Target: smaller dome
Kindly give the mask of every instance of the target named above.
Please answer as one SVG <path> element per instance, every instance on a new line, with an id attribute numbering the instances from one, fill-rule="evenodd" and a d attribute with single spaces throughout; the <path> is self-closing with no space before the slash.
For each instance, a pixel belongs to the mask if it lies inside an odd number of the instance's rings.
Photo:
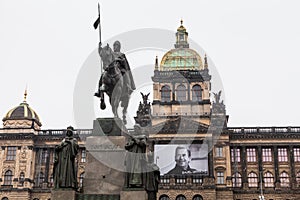
<path id="1" fill-rule="evenodd" d="M 42 125 L 40 121 L 40 119 L 36 112 L 30 107 L 26 101 L 26 97 L 27 93 L 25 91 L 24 100 L 20 105 L 19 105 L 8 111 L 4 118 L 2 119 L 4 128 L 19 128 L 32 127 L 33 125 L 33 121 L 35 124 L 35 128 L 37 128 L 39 129 Z"/>

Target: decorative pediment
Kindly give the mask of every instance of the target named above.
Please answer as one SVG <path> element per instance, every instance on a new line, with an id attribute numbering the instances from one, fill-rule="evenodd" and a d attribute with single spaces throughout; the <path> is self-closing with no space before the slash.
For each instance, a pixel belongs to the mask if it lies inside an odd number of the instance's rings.
<path id="1" fill-rule="evenodd" d="M 188 117 L 178 116 L 174 116 L 176 117 L 168 117 L 165 122 L 160 123 L 152 127 L 151 133 L 159 134 L 178 133 L 182 134 L 187 133 L 207 133 L 208 127 L 208 125 L 194 121 L 192 118 Z"/>

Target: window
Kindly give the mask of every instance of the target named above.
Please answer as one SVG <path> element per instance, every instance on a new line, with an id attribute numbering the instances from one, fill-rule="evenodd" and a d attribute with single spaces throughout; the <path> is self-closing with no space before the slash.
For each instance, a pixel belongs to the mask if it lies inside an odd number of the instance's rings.
<path id="1" fill-rule="evenodd" d="M 296 177 L 296 181 L 299 188 L 300 185 L 300 171 L 298 173 L 297 171 Z"/>
<path id="2" fill-rule="evenodd" d="M 236 148 L 232 148 L 234 149 L 231 149 L 231 162 L 240 162 L 240 149 Z"/>
<path id="3" fill-rule="evenodd" d="M 242 178 L 240 173 L 237 172 L 233 175 L 232 179 L 233 187 L 241 187 L 242 185 Z"/>
<path id="4" fill-rule="evenodd" d="M 19 181 L 23 186 L 25 178 L 25 173 L 23 172 L 20 173 Z"/>
<path id="5" fill-rule="evenodd" d="M 294 161 L 296 162 L 300 162 L 300 148 L 294 148 Z"/>
<path id="6" fill-rule="evenodd" d="M 186 197 L 183 195 L 178 195 L 176 198 L 176 200 L 186 200 Z"/>
<path id="7" fill-rule="evenodd" d="M 169 184 L 170 182 L 170 178 L 165 176 L 162 176 L 160 180 L 160 183 L 163 184 Z"/>
<path id="8" fill-rule="evenodd" d="M 223 147 L 216 147 L 215 149 L 216 153 L 216 157 L 223 157 Z"/>
<path id="9" fill-rule="evenodd" d="M 287 150 L 286 148 L 278 148 L 278 161 L 281 162 L 287 162 L 288 161 Z"/>
<path id="10" fill-rule="evenodd" d="M 272 153 L 271 148 L 263 148 L 262 151 L 262 161 L 265 162 L 272 162 Z"/>
<path id="11" fill-rule="evenodd" d="M 38 173 L 38 174 L 36 178 L 36 186 L 40 186 L 40 183 L 41 185 L 44 181 L 45 177 L 43 172 L 42 172 Z"/>
<path id="12" fill-rule="evenodd" d="M 7 148 L 7 153 L 6 160 L 15 160 L 16 156 L 16 153 L 17 147 L 14 147 L 10 146 L 8 147 Z"/>
<path id="13" fill-rule="evenodd" d="M 258 187 L 258 178 L 256 173 L 252 172 L 248 175 L 248 179 L 249 187 Z"/>
<path id="14" fill-rule="evenodd" d="M 201 101 L 202 99 L 202 91 L 200 86 L 198 85 L 194 85 L 192 88 L 192 101 Z"/>
<path id="15" fill-rule="evenodd" d="M 224 172 L 217 172 L 217 184 L 224 184 Z"/>
<path id="16" fill-rule="evenodd" d="M 47 149 L 42 149 L 41 152 L 41 162 L 42 164 L 46 164 L 48 156 L 48 152 Z"/>
<path id="17" fill-rule="evenodd" d="M 176 92 L 177 100 L 178 101 L 185 101 L 187 100 L 186 95 L 187 97 L 186 92 L 186 87 L 183 85 L 179 85 L 177 88 Z"/>
<path id="18" fill-rule="evenodd" d="M 83 186 L 84 172 L 80 174 L 79 179 L 79 187 L 82 188 Z"/>
<path id="19" fill-rule="evenodd" d="M 186 182 L 186 178 L 182 177 L 177 177 L 175 180 L 176 184 L 185 184 Z"/>
<path id="20" fill-rule="evenodd" d="M 272 173 L 268 172 L 267 171 L 264 175 L 264 183 L 265 187 L 274 187 L 274 178 Z"/>
<path id="21" fill-rule="evenodd" d="M 81 162 L 84 163 L 86 162 L 86 150 L 84 149 L 82 149 L 81 154 Z"/>
<path id="22" fill-rule="evenodd" d="M 50 180 L 50 187 L 52 187 L 54 183 L 53 173 L 52 175 L 51 173 Z"/>
<path id="23" fill-rule="evenodd" d="M 202 196 L 200 195 L 195 195 L 192 200 L 203 200 Z"/>
<path id="24" fill-rule="evenodd" d="M 256 149 L 254 148 L 247 148 L 247 161 L 250 162 L 256 162 Z"/>
<path id="25" fill-rule="evenodd" d="M 166 195 L 161 195 L 159 198 L 159 200 L 170 200 L 170 198 Z"/>
<path id="26" fill-rule="evenodd" d="M 4 197 L 0 200 L 10 200 L 6 197 Z"/>
<path id="27" fill-rule="evenodd" d="M 280 181 L 281 187 L 289 187 L 290 186 L 289 181 L 289 177 L 288 173 L 284 172 L 283 171 L 280 175 Z"/>
<path id="28" fill-rule="evenodd" d="M 170 100 L 170 93 L 171 91 L 169 86 L 167 85 L 166 85 L 162 87 L 161 90 L 161 101 L 162 101 L 165 102 L 163 101 L 169 102 Z"/>
<path id="29" fill-rule="evenodd" d="M 197 184 L 202 184 L 203 182 L 203 181 L 202 177 L 192 177 L 192 183 Z"/>
<path id="30" fill-rule="evenodd" d="M 4 185 L 12 185 L 12 181 L 13 175 L 11 170 L 7 170 L 4 175 Z"/>

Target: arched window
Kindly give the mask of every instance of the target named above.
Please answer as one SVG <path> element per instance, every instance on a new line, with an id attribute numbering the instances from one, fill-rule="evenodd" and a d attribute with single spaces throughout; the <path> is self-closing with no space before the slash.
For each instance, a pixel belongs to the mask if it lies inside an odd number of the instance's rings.
<path id="1" fill-rule="evenodd" d="M 4 185 L 12 185 L 12 181 L 13 175 L 11 170 L 7 170 L 4 175 Z"/>
<path id="2" fill-rule="evenodd" d="M 268 172 L 267 171 L 264 175 L 264 183 L 265 187 L 274 187 L 274 178 L 272 173 Z"/>
<path id="3" fill-rule="evenodd" d="M 159 198 L 159 200 L 170 200 L 170 198 L 166 195 L 161 195 Z"/>
<path id="4" fill-rule="evenodd" d="M 280 175 L 280 179 L 281 187 L 289 187 L 290 186 L 289 177 L 288 173 L 286 172 L 282 172 Z"/>
<path id="5" fill-rule="evenodd" d="M 194 85 L 192 88 L 192 101 L 201 101 L 202 99 L 202 91 L 200 85 Z"/>
<path id="6" fill-rule="evenodd" d="M 176 200 L 186 200 L 186 197 L 183 195 L 178 195 L 176 198 Z"/>
<path id="7" fill-rule="evenodd" d="M 248 175 L 248 179 L 249 187 L 258 187 L 258 178 L 256 173 L 252 172 Z"/>
<path id="8" fill-rule="evenodd" d="M 170 96 L 171 97 L 170 95 L 171 91 L 169 86 L 167 85 L 166 85 L 162 87 L 161 90 L 161 101 L 164 102 L 168 102 L 171 100 Z"/>
<path id="9" fill-rule="evenodd" d="M 202 196 L 200 195 L 195 195 L 192 200 L 203 200 Z"/>
<path id="10" fill-rule="evenodd" d="M 241 187 L 242 185 L 242 181 L 241 174 L 237 172 L 233 175 L 232 179 L 233 187 Z"/>
<path id="11" fill-rule="evenodd" d="M 82 188 L 83 186 L 84 172 L 80 174 L 79 179 L 79 187 Z"/>
<path id="12" fill-rule="evenodd" d="M 176 90 L 177 101 L 186 101 L 187 99 L 186 91 L 186 87 L 183 85 L 179 85 Z"/>
<path id="13" fill-rule="evenodd" d="M 0 200 L 10 200 L 6 197 L 4 197 Z"/>

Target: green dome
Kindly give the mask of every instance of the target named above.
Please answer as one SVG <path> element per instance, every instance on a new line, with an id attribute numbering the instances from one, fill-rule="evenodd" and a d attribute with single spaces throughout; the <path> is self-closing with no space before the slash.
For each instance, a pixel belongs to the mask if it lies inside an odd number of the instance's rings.
<path id="1" fill-rule="evenodd" d="M 204 69 L 201 57 L 200 56 L 195 50 L 188 48 L 177 48 L 169 51 L 164 55 L 161 61 L 160 68 L 160 70 L 164 71 L 177 70 L 200 70 Z"/>

